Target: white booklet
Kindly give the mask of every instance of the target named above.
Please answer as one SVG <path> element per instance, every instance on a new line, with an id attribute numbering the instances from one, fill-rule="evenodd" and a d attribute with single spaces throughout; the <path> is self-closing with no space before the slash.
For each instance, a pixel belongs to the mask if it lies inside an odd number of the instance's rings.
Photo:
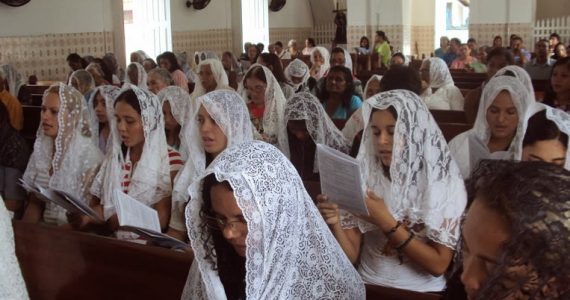
<path id="1" fill-rule="evenodd" d="M 368 210 L 366 206 L 361 175 L 359 162 L 355 159 L 341 152 L 322 144 L 317 144 L 317 157 L 320 177 L 321 189 L 322 193 L 327 195 L 330 202 L 336 203 L 341 208 L 358 215 L 369 215 Z"/>
<path id="2" fill-rule="evenodd" d="M 159 218 L 156 210 L 146 205 L 117 189 L 115 192 L 116 198 L 115 205 L 119 224 L 121 228 L 137 234 L 147 240 L 164 247 L 182 249 L 189 247 L 189 245 L 183 242 L 162 233 L 161 231 Z"/>

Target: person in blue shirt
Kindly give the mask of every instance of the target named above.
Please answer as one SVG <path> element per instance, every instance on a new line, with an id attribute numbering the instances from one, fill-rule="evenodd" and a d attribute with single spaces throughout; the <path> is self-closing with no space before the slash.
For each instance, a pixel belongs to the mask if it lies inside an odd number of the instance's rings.
<path id="1" fill-rule="evenodd" d="M 339 65 L 330 68 L 326 81 L 325 88 L 319 93 L 318 97 L 323 105 L 328 115 L 332 119 L 338 119 L 345 120 L 349 118 L 356 110 L 362 106 L 362 101 L 359 96 L 354 95 L 354 84 L 351 72 L 348 68 Z"/>
<path id="2" fill-rule="evenodd" d="M 442 59 L 445 61 L 448 66 L 450 66 L 453 61 L 457 58 L 462 44 L 460 39 L 456 38 L 452 38 L 449 44 L 449 48 L 447 52 L 443 55 Z"/>

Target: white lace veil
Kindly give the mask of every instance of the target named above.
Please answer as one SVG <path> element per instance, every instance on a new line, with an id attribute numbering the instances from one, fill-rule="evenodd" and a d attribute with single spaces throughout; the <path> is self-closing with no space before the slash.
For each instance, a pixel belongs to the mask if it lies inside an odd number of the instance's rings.
<path id="1" fill-rule="evenodd" d="M 454 85 L 454 82 L 449 70 L 449 68 L 445 62 L 445 61 L 437 57 L 433 57 L 428 59 L 430 63 L 429 72 L 430 77 L 429 88 L 439 88 L 450 85 Z"/>
<path id="2" fill-rule="evenodd" d="M 337 150 L 348 154 L 350 150 L 349 143 L 344 136 L 328 116 L 319 100 L 313 95 L 307 92 L 302 92 L 296 94 L 287 101 L 285 112 L 285 125 L 291 120 L 304 120 L 307 128 L 308 132 L 315 144 L 324 144 Z M 316 157 L 315 156 L 314 173 L 318 172 L 318 166 Z"/>
<path id="3" fill-rule="evenodd" d="M 510 65 L 502 68 L 494 75 L 494 77 L 515 75 L 513 76 L 520 81 L 525 87 L 533 98 L 534 100 L 534 88 L 532 84 L 532 80 L 530 76 L 526 70 L 518 66 L 514 65 Z"/>
<path id="4" fill-rule="evenodd" d="M 310 56 L 310 60 L 313 65 L 315 64 L 314 57 L 314 53 L 319 52 L 323 58 L 324 61 L 320 68 L 320 69 L 316 75 L 316 78 L 322 78 L 328 71 L 330 67 L 330 55 L 329 51 L 325 48 L 320 46 L 317 46 L 313 48 L 313 49 Z"/>
<path id="5" fill-rule="evenodd" d="M 179 208 L 185 204 L 188 200 L 188 186 L 196 180 L 198 176 L 202 174 L 206 167 L 206 157 L 197 121 L 197 117 L 199 108 L 202 104 L 212 118 L 220 128 L 227 138 L 227 147 L 248 141 L 253 140 L 253 127 L 249 118 L 249 113 L 243 100 L 237 92 L 230 90 L 218 90 L 206 94 L 196 99 L 197 103 L 197 107 L 188 118 L 181 132 L 184 136 L 186 141 L 189 155 L 183 168 L 177 175 L 174 181 L 174 186 L 172 199 L 175 207 Z"/>
<path id="6" fill-rule="evenodd" d="M 137 62 L 132 62 L 127 68 L 127 72 L 125 72 L 124 84 L 124 88 L 130 84 L 136 85 L 138 87 L 142 89 L 148 89 L 147 85 L 148 77 L 146 72 L 142 64 Z M 131 68 L 136 68 L 137 70 L 137 78 L 138 82 L 134 83 L 135 82 L 131 82 L 130 78 L 128 75 L 128 70 Z"/>
<path id="7" fill-rule="evenodd" d="M 166 100 L 170 105 L 172 114 L 177 123 L 183 128 L 188 116 L 197 109 L 193 105 L 190 94 L 183 89 L 177 86 L 168 86 L 159 92 L 157 96 L 162 106 Z M 188 152 L 186 147 L 184 147 L 187 143 L 181 129 L 180 134 L 180 151 L 181 156 L 184 161 L 188 158 Z"/>
<path id="8" fill-rule="evenodd" d="M 20 88 L 26 84 L 26 80 L 23 77 L 21 73 L 16 70 L 13 66 L 8 64 L 3 64 L 0 68 L 3 73 L 4 77 L 8 84 L 8 87 L 10 94 L 17 98 Z"/>
<path id="9" fill-rule="evenodd" d="M 13 300 L 25 300 L 29 299 L 28 293 L 26 289 L 26 285 L 24 281 L 16 253 L 15 247 L 14 232 L 12 228 L 12 223 L 10 215 L 4 204 L 4 200 L 0 195 L 0 266 L 2 266 L 0 269 L 0 299 Z"/>
<path id="10" fill-rule="evenodd" d="M 199 55 L 199 61 L 200 63 L 205 60 L 208 59 L 214 59 L 219 60 L 219 58 L 216 52 L 209 50 L 198 53 L 200 54 Z"/>
<path id="11" fill-rule="evenodd" d="M 58 83 L 49 87 L 44 94 L 43 98 L 52 93 L 58 93 L 60 104 L 57 119 L 59 129 L 55 139 L 45 135 L 41 124 L 37 132 L 32 154 L 23 177 L 27 183 L 40 183 L 35 181 L 40 174 L 49 174 L 51 169 L 52 174 L 48 183 L 48 187 L 65 191 L 89 203 L 90 199 L 89 189 L 97 171 L 102 159 L 102 153 L 92 141 L 93 132 L 91 128 L 92 121 L 84 97 L 75 89 L 62 83 Z M 58 211 L 59 219 L 65 220 L 65 210 L 54 208 Z"/>
<path id="12" fill-rule="evenodd" d="M 92 123 L 91 127 L 93 132 L 92 138 L 95 145 L 99 145 L 100 124 L 96 116 L 94 104 L 94 100 L 97 94 L 101 94 L 104 97 L 107 118 L 109 127 L 111 130 L 111 123 L 115 120 L 114 109 L 114 101 L 119 94 L 120 90 L 118 87 L 111 85 L 104 85 L 96 88 L 94 92 L 91 94 L 89 102 L 88 107 L 90 114 L 90 118 Z M 106 145 L 105 153 L 111 149 L 113 141 L 112 134 L 109 134 L 108 140 Z"/>
<path id="13" fill-rule="evenodd" d="M 528 126 L 528 120 L 532 117 L 537 113 L 546 110 L 546 118 L 551 121 L 557 126 L 560 131 L 570 137 L 570 114 L 558 109 L 556 109 L 541 103 L 535 102 L 530 105 L 527 111 L 526 115 L 524 119 L 523 128 L 522 132 L 526 133 Z M 570 170 L 570 139 L 566 146 L 566 159 L 564 167 L 565 169 Z M 524 137 L 524 133 L 520 141 L 521 144 L 518 148 L 515 157 L 516 160 L 522 160 L 522 144 Z"/>
<path id="14" fill-rule="evenodd" d="M 350 70 L 352 74 L 353 70 L 353 64 L 352 59 L 350 53 L 350 52 L 345 49 L 343 49 L 345 58 L 345 61 L 344 66 Z"/>
<path id="15" fill-rule="evenodd" d="M 201 65 L 209 65 L 217 85 L 215 90 L 226 89 L 230 89 L 227 75 L 220 60 L 211 58 L 209 58 L 200 62 L 198 69 L 199 72 Z M 195 99 L 205 94 L 206 92 L 201 82 L 201 80 L 197 80 L 196 85 L 195 83 L 195 88 L 192 94 L 192 99 Z"/>
<path id="16" fill-rule="evenodd" d="M 265 108 L 263 118 L 263 134 L 267 135 L 270 139 L 272 144 L 276 146 L 284 153 L 286 157 L 289 157 L 289 151 L 287 137 L 286 125 L 284 122 L 284 113 L 287 100 L 284 95 L 277 80 L 275 78 L 269 69 L 259 64 L 253 64 L 245 75 L 244 77 L 244 81 L 241 86 L 240 93 L 247 103 L 249 102 L 246 90 L 242 87 L 245 85 L 245 79 L 251 71 L 257 67 L 262 67 L 267 82 L 267 86 L 265 92 Z M 258 137 L 260 133 L 253 133 Z"/>
<path id="17" fill-rule="evenodd" d="M 359 108 L 352 114 L 345 124 L 342 130 L 343 135 L 345 136 L 349 143 L 351 146 L 355 137 L 359 131 L 363 130 L 364 124 L 362 113 L 362 108 Z M 382 78 L 382 75 L 373 74 L 366 84 L 364 91 L 363 96 L 366 97 L 370 82 L 376 81 L 380 82 Z"/>
<path id="18" fill-rule="evenodd" d="M 466 194 L 465 187 L 458 168 L 451 155 L 444 137 L 424 102 L 413 92 L 405 90 L 393 90 L 377 94 L 364 102 L 363 109 L 365 128 L 361 145 L 357 159 L 361 162 L 363 182 L 378 195 L 382 195 L 380 180 L 390 180 L 385 176 L 381 162 L 376 158 L 375 141 L 369 122 L 374 109 L 386 109 L 391 106 L 398 114 L 393 138 L 392 161 L 389 170 L 391 181 L 391 197 L 384 199 L 385 203 L 396 220 L 408 220 L 413 224 L 425 224 L 427 238 L 454 250 L 460 237 L 461 217 L 466 204 Z M 360 227 L 365 231 L 372 229 L 368 225 Z"/>
<path id="19" fill-rule="evenodd" d="M 245 281 L 247 299 L 365 299 L 365 292 L 363 282 L 331 233 L 306 191 L 300 178 L 292 164 L 274 147 L 264 142 L 254 141 L 226 149 L 208 168 L 201 178 L 214 173 L 218 181 L 228 181 L 232 188 L 234 195 L 247 223 Z M 212 261 L 205 258 L 208 249 L 213 247 L 211 240 L 205 244 L 202 240 L 203 228 L 200 213 L 203 205 L 202 190 L 202 180 L 198 180 L 189 188 L 192 200 L 186 209 L 187 227 L 195 258 L 182 299 L 226 299 L 223 286 L 216 270 L 213 270 Z"/>
<path id="20" fill-rule="evenodd" d="M 306 84 L 310 76 L 309 68 L 302 60 L 298 59 L 293 59 L 285 69 L 284 74 L 286 78 L 288 84 L 292 86 L 294 91 L 297 92 L 301 86 Z M 303 78 L 300 83 L 296 84 L 292 82 L 292 77 L 299 77 Z"/>
<path id="21" fill-rule="evenodd" d="M 132 173 L 128 190 L 130 196 L 149 206 L 153 205 L 165 197 L 170 196 L 172 188 L 171 183 L 168 151 L 164 126 L 164 120 L 161 103 L 155 95 L 148 91 L 139 88 L 133 85 L 128 85 L 121 89 L 120 94 L 131 90 L 137 95 L 141 111 L 141 120 L 143 127 L 145 139 L 142 154 Z M 122 167 L 127 161 L 122 149 L 115 121 L 113 119 L 111 133 L 113 137 L 112 149 L 107 154 L 101 168 L 91 188 L 91 193 L 99 198 L 104 208 L 104 214 L 106 219 L 115 214 L 114 193 L 116 189 L 122 189 L 121 184 L 123 180 L 121 176 Z"/>

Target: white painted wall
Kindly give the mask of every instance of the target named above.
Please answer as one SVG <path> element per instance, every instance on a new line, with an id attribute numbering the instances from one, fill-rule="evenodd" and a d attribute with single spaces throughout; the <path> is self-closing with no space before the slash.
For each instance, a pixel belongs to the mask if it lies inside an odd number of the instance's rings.
<path id="1" fill-rule="evenodd" d="M 539 0 L 537 2 L 536 19 L 542 19 L 556 17 L 570 16 L 570 6 L 567 0 Z"/>
<path id="2" fill-rule="evenodd" d="M 529 23 L 533 22 L 535 14 L 535 4 L 540 5 L 541 0 L 537 2 L 534 0 L 473 0 L 470 7 L 471 11 L 470 20 L 471 24 L 493 24 L 516 23 Z"/>
<path id="3" fill-rule="evenodd" d="M 38 0 L 30 2 L 24 6 L 15 8 L 0 3 L 0 20 L 1 36 L 24 36 L 49 34 L 88 32 L 100 32 L 113 30 L 112 13 L 112 1 L 118 1 L 116 0 L 79 1 L 77 0 Z"/>
<path id="4" fill-rule="evenodd" d="M 436 0 L 411 0 L 411 6 L 410 4 L 411 14 L 411 25 L 416 26 L 434 26 L 435 22 L 435 4 Z"/>
<path id="5" fill-rule="evenodd" d="M 201 10 L 197 10 L 192 7 L 190 8 L 186 8 L 185 1 L 179 0 L 171 0 L 171 27 L 173 32 L 192 31 L 197 31 L 213 29 L 223 29 L 232 28 L 232 22 L 231 18 L 232 12 L 232 0 L 219 0 L 211 1 L 207 7 Z"/>
<path id="6" fill-rule="evenodd" d="M 310 6 L 308 0 L 288 0 L 283 8 L 278 12 L 273 12 L 269 9 L 269 28 L 302 28 L 313 27 L 313 19 Z"/>

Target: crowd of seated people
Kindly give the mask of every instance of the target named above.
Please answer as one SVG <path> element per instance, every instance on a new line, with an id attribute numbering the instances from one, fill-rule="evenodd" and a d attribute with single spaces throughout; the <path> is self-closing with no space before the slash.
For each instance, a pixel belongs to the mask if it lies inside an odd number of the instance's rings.
<path id="1" fill-rule="evenodd" d="M 536 42 L 533 54 L 524 48 L 520 35 L 509 36 L 509 47 L 503 47 L 502 36 L 495 36 L 491 46 L 478 46 L 475 38 L 463 43 L 457 38 L 442 37 L 439 49 L 421 62 L 393 49 L 385 31 L 377 31 L 372 43 L 364 36 L 354 54 L 341 47 L 318 45 L 309 37 L 301 50 L 294 39 L 269 45 L 245 43 L 243 53 L 202 51 L 189 58 L 185 53 L 164 52 L 154 59 L 141 50 L 132 53 L 126 66 L 121 67 L 110 53 L 101 58 L 69 54 L 67 61 L 70 71 L 64 81 L 45 86 L 39 105 L 30 103 L 28 89 L 38 87 L 24 82 L 22 75 L 10 65 L 0 67 L 0 209 L 0 266 L 0 299 L 6 291 L 15 299 L 27 298 L 16 260 L 10 219 L 154 246 L 151 242 L 121 226 L 118 214 L 121 192 L 156 211 L 161 232 L 188 245 L 185 251 L 194 258 L 182 295 L 184 299 L 243 299 L 247 298 L 312 299 L 364 299 L 367 286 L 380 286 L 452 299 L 565 299 L 570 296 L 569 254 L 570 244 L 570 143 L 570 60 L 558 34 Z M 338 195 L 308 192 L 308 187 L 320 182 L 318 143 L 350 156 L 359 167 L 367 216 L 338 205 Z M 70 210 L 28 192 L 20 184 L 65 192 L 92 208 L 98 218 Z M 363 71 L 353 66 L 352 55 L 374 57 L 376 69 Z M 39 126 L 26 133 L 33 119 Z"/>

